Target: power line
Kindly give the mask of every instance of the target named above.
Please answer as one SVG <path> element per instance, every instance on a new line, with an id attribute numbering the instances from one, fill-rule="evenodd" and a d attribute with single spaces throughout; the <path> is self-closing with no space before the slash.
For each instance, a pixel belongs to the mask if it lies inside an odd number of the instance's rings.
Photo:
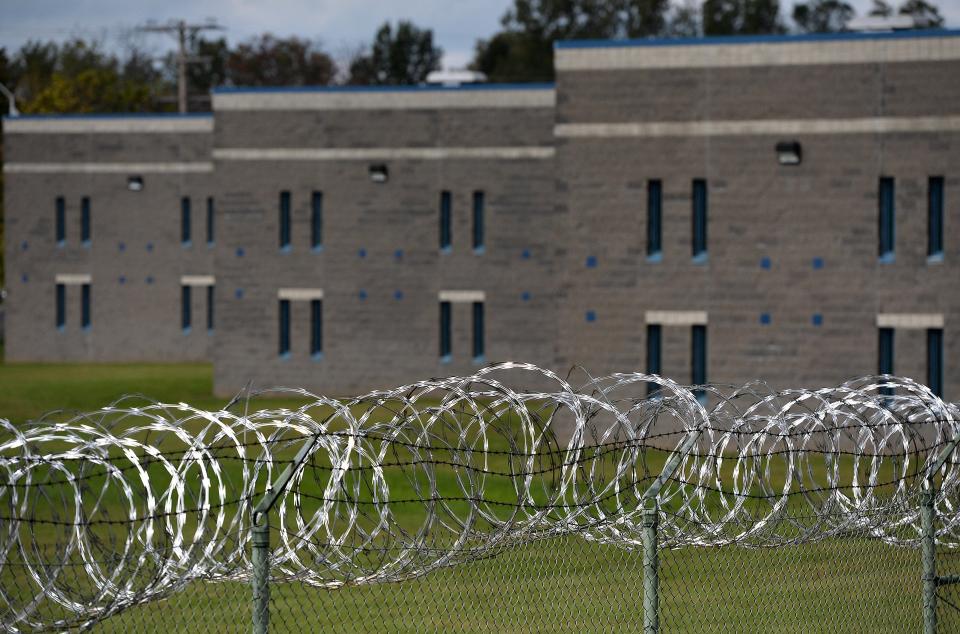
<path id="1" fill-rule="evenodd" d="M 178 43 L 177 59 L 178 76 L 177 80 L 178 90 L 178 109 L 180 113 L 186 113 L 188 109 L 187 66 L 192 63 L 200 63 L 206 61 L 206 57 L 192 56 L 188 55 L 187 48 L 187 42 L 192 39 L 200 32 L 210 30 L 224 30 L 224 27 L 211 20 L 203 23 L 189 24 L 184 20 L 176 20 L 161 24 L 150 22 L 136 29 L 142 32 L 163 33 L 175 36 Z"/>

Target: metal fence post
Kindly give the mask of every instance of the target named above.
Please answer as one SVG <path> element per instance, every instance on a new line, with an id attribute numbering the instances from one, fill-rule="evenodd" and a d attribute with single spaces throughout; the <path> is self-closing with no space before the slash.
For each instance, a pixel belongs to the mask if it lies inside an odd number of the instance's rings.
<path id="1" fill-rule="evenodd" d="M 928 481 L 928 486 L 921 492 L 921 541 L 923 576 L 923 600 L 924 634 L 937 634 L 937 588 L 936 555 L 935 550 L 936 538 L 934 494 L 933 483 Z"/>
<path id="2" fill-rule="evenodd" d="M 644 634 L 657 634 L 659 630 L 658 561 L 658 506 L 655 499 L 644 507 L 642 517 L 644 530 L 643 531 L 644 561 L 643 560 L 644 580 Z"/>
<path id="3" fill-rule="evenodd" d="M 253 569 L 252 579 L 253 599 L 252 613 L 253 619 L 253 634 L 267 634 L 269 626 L 269 583 L 270 571 L 269 567 L 270 551 L 270 528 L 267 514 L 253 513 L 253 519 L 252 539 L 253 545 L 252 559 Z"/>

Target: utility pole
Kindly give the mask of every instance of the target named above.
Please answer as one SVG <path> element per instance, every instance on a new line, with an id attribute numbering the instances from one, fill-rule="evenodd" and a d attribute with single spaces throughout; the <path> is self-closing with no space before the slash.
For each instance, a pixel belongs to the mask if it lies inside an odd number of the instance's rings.
<path id="1" fill-rule="evenodd" d="M 175 36 L 178 44 L 177 61 L 178 109 L 180 113 L 187 113 L 188 107 L 187 69 L 188 64 L 204 62 L 206 58 L 188 55 L 187 44 L 200 32 L 207 30 L 224 30 L 222 26 L 211 20 L 201 24 L 189 24 L 184 20 L 176 20 L 162 25 L 150 22 L 137 29 L 144 32 L 164 33 Z"/>

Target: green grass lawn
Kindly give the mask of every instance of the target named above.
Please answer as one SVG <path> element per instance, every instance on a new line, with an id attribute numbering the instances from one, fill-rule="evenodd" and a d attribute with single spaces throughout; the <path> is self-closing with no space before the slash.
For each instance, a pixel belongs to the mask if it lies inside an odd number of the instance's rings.
<path id="1" fill-rule="evenodd" d="M 416 631 L 577 632 L 642 631 L 643 602 L 642 561 L 639 552 L 591 543 L 576 535 L 534 542 L 479 561 L 443 569 L 415 581 L 321 590 L 290 582 L 272 586 L 272 631 L 412 632 Z M 661 619 L 663 632 L 918 632 L 920 623 L 920 566 L 917 552 L 854 536 L 818 544 L 779 549 L 695 548 L 661 552 Z M 218 410 L 226 401 L 211 397 L 212 373 L 210 365 L 13 365 L 0 365 L 0 416 L 16 423 L 34 419 L 55 408 L 92 411 L 126 394 L 138 393 L 162 401 Z M 250 591 L 244 583 L 196 583 L 169 598 L 133 608 L 96 626 L 105 631 L 249 631 Z M 393 499 L 414 496 L 419 481 L 397 468 L 384 471 Z M 484 496 L 508 501 L 515 496 L 509 477 L 489 476 Z M 449 468 L 436 468 L 437 490 L 444 495 L 460 494 L 457 472 Z M 417 528 L 423 511 L 414 504 L 393 506 L 398 526 Z M 319 493 L 329 472 L 319 459 L 301 487 L 304 492 Z M 104 498 L 109 516 L 123 516 L 116 490 Z M 6 572 L 0 579 L 4 591 L 13 593 L 24 580 Z M 37 544 L 56 541 L 55 530 L 37 528 L 34 539 Z M 257 402 L 271 408 L 300 404 L 289 399 Z M 491 460 L 492 470 L 509 470 L 506 457 Z M 227 465 L 224 478 L 239 478 L 239 464 Z M 663 457 L 650 452 L 650 470 L 657 471 Z M 151 471 L 151 477 L 163 483 L 164 473 Z M 452 504 L 453 513 L 466 508 Z"/>

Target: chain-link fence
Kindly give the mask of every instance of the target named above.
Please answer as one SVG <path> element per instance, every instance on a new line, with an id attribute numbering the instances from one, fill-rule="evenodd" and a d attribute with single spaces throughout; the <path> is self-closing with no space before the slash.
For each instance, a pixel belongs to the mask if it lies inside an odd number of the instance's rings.
<path id="1" fill-rule="evenodd" d="M 219 412 L 126 399 L 95 413 L 53 416 L 19 427 L 0 420 L 0 622 L 6 630 L 357 632 L 469 631 L 474 632 L 804 632 L 955 631 L 960 624 L 959 471 L 960 412 L 911 380 L 869 377 L 833 389 L 775 391 L 763 386 L 685 388 L 654 375 L 622 374 L 589 380 L 579 387 L 534 366 L 500 363 L 470 376 L 428 381 L 343 401 L 288 390 L 304 400 L 299 409 L 279 409 L 251 394 Z M 538 391 L 507 387 L 534 383 Z"/>

